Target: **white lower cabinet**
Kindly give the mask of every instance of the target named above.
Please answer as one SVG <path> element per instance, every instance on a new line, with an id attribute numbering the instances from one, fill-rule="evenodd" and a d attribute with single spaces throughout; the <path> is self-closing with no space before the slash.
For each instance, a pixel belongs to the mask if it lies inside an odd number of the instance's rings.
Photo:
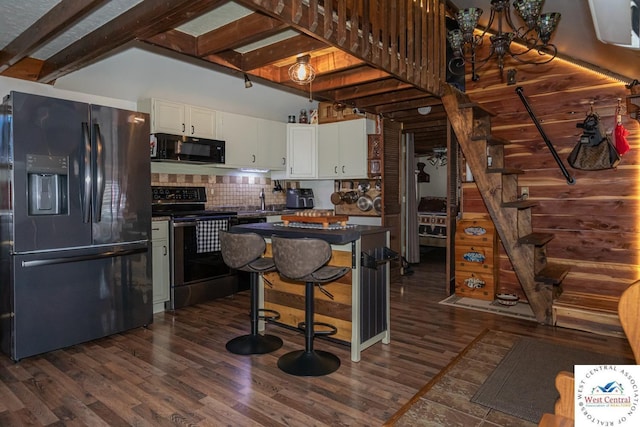
<path id="1" fill-rule="evenodd" d="M 164 303 L 170 299 L 170 268 L 169 245 L 169 226 L 168 221 L 152 221 L 152 272 L 153 294 L 153 312 L 155 313 L 164 311 Z"/>

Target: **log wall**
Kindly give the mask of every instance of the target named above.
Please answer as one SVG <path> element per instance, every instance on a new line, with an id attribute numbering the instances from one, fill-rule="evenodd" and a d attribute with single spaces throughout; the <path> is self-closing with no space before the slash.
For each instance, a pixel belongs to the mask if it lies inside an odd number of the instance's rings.
<path id="1" fill-rule="evenodd" d="M 571 269 L 563 284 L 563 289 L 616 297 L 639 277 L 640 213 L 640 193 L 638 184 L 640 180 L 640 124 L 626 115 L 625 100 L 630 91 L 623 86 L 627 83 L 556 58 L 551 63 L 539 66 L 516 64 L 507 60 L 505 69 L 517 69 L 517 85 L 509 85 L 501 81 L 496 63 L 490 61 L 479 73 L 480 78 L 476 83 L 467 78 L 466 91 L 471 99 L 496 113 L 492 120 L 493 135 L 509 140 L 513 143 L 505 147 L 505 167 L 525 170 L 519 177 L 519 186 L 528 187 L 529 199 L 539 203 L 532 211 L 532 224 L 535 232 L 553 233 L 556 237 L 546 246 L 549 261 L 568 265 Z M 609 133 L 615 127 L 618 98 L 622 99 L 622 123 L 629 132 L 627 139 L 632 147 L 616 169 L 600 171 L 580 171 L 571 168 L 565 160 L 583 132 L 575 125 L 582 122 L 592 103 Z M 568 185 L 515 90 L 518 85 L 522 87 L 532 109 L 565 165 L 576 181 L 574 185 Z M 463 187 L 463 213 L 469 215 L 486 212 L 476 186 L 466 183 Z M 509 288 L 524 297 L 506 254 L 501 247 L 500 266 L 500 286 Z"/>

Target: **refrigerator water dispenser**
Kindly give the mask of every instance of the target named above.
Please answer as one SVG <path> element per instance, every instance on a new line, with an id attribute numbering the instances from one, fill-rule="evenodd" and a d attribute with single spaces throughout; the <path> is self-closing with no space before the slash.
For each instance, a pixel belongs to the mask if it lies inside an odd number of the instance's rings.
<path id="1" fill-rule="evenodd" d="M 27 158 L 28 192 L 29 215 L 59 215 L 68 213 L 68 204 L 67 206 L 68 190 L 67 182 L 68 174 L 68 162 L 66 157 L 60 156 L 32 155 L 28 153 Z"/>

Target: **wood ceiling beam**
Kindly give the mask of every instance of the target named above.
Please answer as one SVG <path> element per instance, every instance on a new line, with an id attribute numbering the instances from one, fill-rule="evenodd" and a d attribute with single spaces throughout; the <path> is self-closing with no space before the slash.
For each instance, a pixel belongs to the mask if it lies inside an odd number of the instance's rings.
<path id="1" fill-rule="evenodd" d="M 313 91 L 322 92 L 344 87 L 358 85 L 389 78 L 389 73 L 367 66 L 363 66 L 338 72 L 319 76 L 313 81 L 312 85 Z"/>
<path id="2" fill-rule="evenodd" d="M 174 29 L 153 36 L 144 40 L 144 42 L 169 49 L 173 51 L 193 56 L 197 56 L 197 50 L 196 45 L 197 41 L 196 37 Z"/>
<path id="3" fill-rule="evenodd" d="M 28 57 L 26 57 L 4 71 L 0 74 L 4 76 L 9 77 L 25 80 L 34 81 L 36 80 L 44 64 L 44 61 Z"/>
<path id="4" fill-rule="evenodd" d="M 437 106 L 443 105 L 440 99 L 432 96 L 425 93 L 426 97 L 406 101 L 402 101 L 390 104 L 381 105 L 375 109 L 379 113 L 385 113 L 398 111 L 405 110 L 416 110 L 420 107 L 431 106 L 433 110 Z"/>
<path id="5" fill-rule="evenodd" d="M 49 41 L 57 36 L 106 2 L 106 0 L 62 0 L 50 10 L 6 46 L 0 53 L 0 73 L 27 57 Z"/>
<path id="6" fill-rule="evenodd" d="M 348 101 L 353 99 L 382 94 L 393 91 L 405 89 L 412 87 L 412 85 L 398 80 L 394 78 L 388 78 L 390 79 L 363 84 L 353 87 L 342 88 L 330 91 L 326 91 L 324 95 L 330 98 L 343 101 Z"/>
<path id="7" fill-rule="evenodd" d="M 229 0 L 163 0 L 162 2 L 144 1 L 140 3 L 46 60 L 38 81 L 45 83 L 49 83 L 64 75 L 90 64 L 102 56 L 123 45 L 136 39 L 145 39 L 174 28 L 227 2 Z"/>
<path id="8" fill-rule="evenodd" d="M 355 105 L 359 108 L 363 109 L 373 107 L 379 107 L 383 105 L 397 103 L 414 99 L 423 99 L 426 93 L 421 90 L 413 88 L 392 92 L 385 94 L 366 97 L 355 100 Z"/>
<path id="9" fill-rule="evenodd" d="M 197 48 L 198 56 L 203 56 L 237 48 L 264 39 L 280 32 L 289 27 L 284 22 L 259 13 L 253 13 L 230 23 L 201 35 L 197 39 Z"/>
<path id="10" fill-rule="evenodd" d="M 309 52 L 327 47 L 326 43 L 320 41 L 303 34 L 254 50 L 242 55 L 242 68 L 247 72 L 266 65 L 275 63 L 285 58 L 288 58 L 303 53 Z"/>
<path id="11" fill-rule="evenodd" d="M 423 130 L 429 132 L 437 130 L 446 129 L 447 124 L 446 120 L 439 120 L 435 121 L 429 120 L 425 120 L 421 123 L 411 123 L 403 122 L 405 130 Z"/>

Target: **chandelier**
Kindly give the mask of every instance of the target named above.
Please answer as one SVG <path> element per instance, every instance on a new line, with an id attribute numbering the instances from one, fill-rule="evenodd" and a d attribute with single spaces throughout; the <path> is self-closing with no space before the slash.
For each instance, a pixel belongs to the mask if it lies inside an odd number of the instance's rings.
<path id="1" fill-rule="evenodd" d="M 447 166 L 447 148 L 434 147 L 431 155 L 427 157 L 427 159 L 431 165 L 436 167 L 443 166 Z"/>
<path id="2" fill-rule="evenodd" d="M 516 26 L 511 16 L 511 7 L 508 0 L 491 0 L 491 10 L 488 23 L 481 35 L 473 34 L 483 10 L 479 8 L 469 8 L 458 11 L 455 16 L 459 29 L 449 31 L 447 38 L 453 50 L 453 56 L 448 65 L 450 70 L 455 66 L 460 66 L 466 63 L 470 63 L 472 67 L 472 80 L 476 81 L 480 78 L 475 72 L 494 57 L 497 61 L 501 79 L 503 79 L 504 63 L 505 56 L 509 56 L 521 63 L 539 65 L 549 63 L 557 54 L 556 45 L 548 43 L 555 29 L 561 16 L 558 12 L 540 14 L 544 0 L 513 0 L 513 6 L 524 25 Z M 483 43 L 484 37 L 487 33 L 491 33 L 489 52 L 485 58 L 477 59 L 476 53 Z M 522 56 L 532 51 L 537 51 L 541 57 L 526 59 Z M 491 30 L 494 20 L 497 24 L 497 31 Z M 513 45 L 514 40 L 519 47 Z"/>

